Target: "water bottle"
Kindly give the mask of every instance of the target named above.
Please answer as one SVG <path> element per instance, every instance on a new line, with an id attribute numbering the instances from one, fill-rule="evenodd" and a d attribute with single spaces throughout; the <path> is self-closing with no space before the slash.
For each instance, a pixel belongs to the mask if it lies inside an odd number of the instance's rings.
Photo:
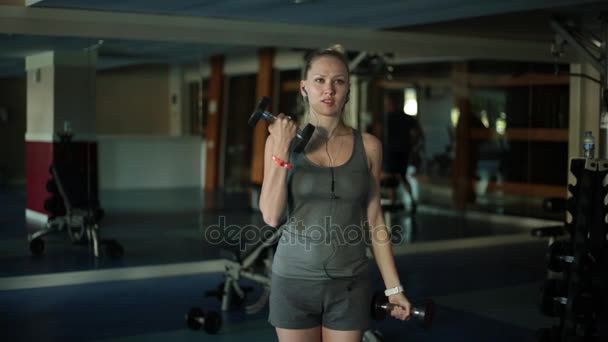
<path id="1" fill-rule="evenodd" d="M 595 142 L 591 131 L 585 131 L 582 145 L 583 149 L 583 154 L 584 158 L 589 159 L 593 159 L 594 157 L 595 146 Z"/>
<path id="2" fill-rule="evenodd" d="M 608 111 L 605 110 L 601 116 L 600 124 L 599 139 L 598 158 L 603 159 L 608 159 Z"/>

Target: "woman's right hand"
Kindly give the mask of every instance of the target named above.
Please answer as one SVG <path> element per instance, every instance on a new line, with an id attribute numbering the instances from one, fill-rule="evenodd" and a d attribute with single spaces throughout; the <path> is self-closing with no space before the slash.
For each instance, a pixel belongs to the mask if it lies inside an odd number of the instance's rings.
<path id="1" fill-rule="evenodd" d="M 296 123 L 288 116 L 282 113 L 280 113 L 276 118 L 274 122 L 268 126 L 268 130 L 273 139 L 274 146 L 281 146 L 287 148 L 293 139 L 296 135 L 297 129 Z"/>

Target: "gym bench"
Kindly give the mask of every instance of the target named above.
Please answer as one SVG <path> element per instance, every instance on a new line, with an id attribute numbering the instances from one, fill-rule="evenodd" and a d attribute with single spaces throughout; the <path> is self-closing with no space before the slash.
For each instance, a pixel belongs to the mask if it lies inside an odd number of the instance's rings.
<path id="1" fill-rule="evenodd" d="M 220 252 L 222 256 L 226 259 L 226 264 L 224 274 L 225 281 L 220 284 L 217 290 L 205 292 L 207 297 L 217 297 L 221 302 L 221 311 L 229 311 L 233 304 L 244 304 L 248 292 L 253 289 L 241 286 L 240 279 L 247 279 L 261 286 L 262 291 L 259 297 L 251 304 L 245 306 L 246 313 L 251 314 L 258 312 L 267 304 L 270 293 L 271 275 L 271 271 L 274 254 L 282 229 L 272 228 L 273 231 L 268 238 L 259 242 L 248 249 L 244 249 L 237 246 L 234 248 L 222 248 Z"/>
<path id="2" fill-rule="evenodd" d="M 53 205 L 55 214 L 51 214 L 43 229 L 28 235 L 30 250 L 35 255 L 41 255 L 44 250 L 44 241 L 40 238 L 53 232 L 66 230 L 71 241 L 75 244 L 82 244 L 88 242 L 95 257 L 99 257 L 99 244 L 105 244 L 107 254 L 114 258 L 121 257 L 124 252 L 123 247 L 114 240 L 100 240 L 98 223 L 103 216 L 103 210 L 97 205 L 84 196 L 78 196 L 86 186 L 85 182 L 81 181 L 77 175 L 72 175 L 68 170 L 60 171 L 56 164 L 52 164 L 49 169 L 53 178 L 47 182 L 47 190 L 51 193 L 58 193 L 64 209 L 57 210 L 57 204 L 45 204 L 45 206 Z M 73 182 L 67 183 L 68 178 Z"/>

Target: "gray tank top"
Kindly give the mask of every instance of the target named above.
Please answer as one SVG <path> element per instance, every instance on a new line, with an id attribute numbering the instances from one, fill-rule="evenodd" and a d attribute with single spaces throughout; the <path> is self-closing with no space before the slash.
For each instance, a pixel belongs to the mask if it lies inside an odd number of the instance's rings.
<path id="1" fill-rule="evenodd" d="M 353 129 L 354 145 L 350 159 L 344 164 L 333 168 L 320 166 L 312 162 L 302 153 L 290 153 L 290 162 L 295 166 L 288 174 L 288 193 L 287 220 L 282 227 L 282 232 L 272 266 L 272 272 L 282 277 L 317 280 L 358 276 L 369 271 L 369 260 L 366 256 L 366 248 L 369 242 L 369 233 L 366 215 L 370 182 L 370 178 L 365 150 L 360 132 Z"/>

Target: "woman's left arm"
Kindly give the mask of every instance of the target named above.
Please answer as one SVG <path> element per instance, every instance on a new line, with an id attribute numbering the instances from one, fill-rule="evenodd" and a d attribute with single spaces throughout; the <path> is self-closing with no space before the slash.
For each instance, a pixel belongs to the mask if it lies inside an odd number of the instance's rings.
<path id="1" fill-rule="evenodd" d="M 382 214 L 380 200 L 380 181 L 382 165 L 382 147 L 380 141 L 371 134 L 364 133 L 362 134 L 370 172 L 370 193 L 367 208 L 367 217 L 369 224 L 371 237 L 372 249 L 376 261 L 387 289 L 395 288 L 401 285 L 396 267 L 392 249 L 390 235 Z M 410 312 L 410 302 L 403 292 L 389 296 L 389 303 L 398 304 L 401 308 L 397 307 L 390 313 L 393 317 L 404 320 L 409 318 Z"/>

